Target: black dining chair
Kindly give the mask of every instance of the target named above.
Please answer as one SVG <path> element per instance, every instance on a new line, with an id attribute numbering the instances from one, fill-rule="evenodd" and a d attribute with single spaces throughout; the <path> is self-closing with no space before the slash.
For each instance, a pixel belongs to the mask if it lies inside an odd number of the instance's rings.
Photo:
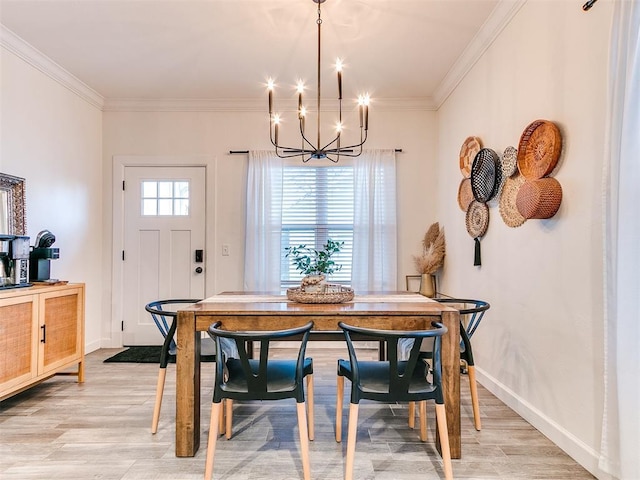
<path id="1" fill-rule="evenodd" d="M 340 322 L 339 326 L 344 332 L 350 360 L 338 359 L 337 374 L 336 434 L 336 441 L 341 443 L 342 431 L 342 412 L 345 377 L 351 381 L 351 397 L 350 401 L 345 474 L 345 480 L 352 480 L 354 463 L 359 403 L 363 399 L 388 403 L 401 402 L 419 402 L 421 411 L 421 424 L 420 439 L 426 442 L 426 400 L 435 400 L 438 430 L 440 437 L 444 473 L 446 479 L 452 479 L 452 468 L 442 384 L 441 349 L 441 338 L 448 330 L 439 322 L 432 322 L 432 329 L 417 331 L 396 331 L 372 329 L 350 326 Z M 384 341 L 388 360 L 366 361 L 358 359 L 352 340 L 353 335 L 377 341 Z M 424 338 L 432 338 L 434 347 L 431 366 L 419 356 L 421 344 Z M 413 344 L 407 360 L 399 360 L 398 344 L 401 338 L 413 339 Z"/>
<path id="2" fill-rule="evenodd" d="M 312 386 L 308 392 L 309 399 L 313 398 L 312 383 L 313 361 L 305 357 L 306 347 L 313 322 L 290 329 L 271 331 L 255 331 L 249 332 L 223 330 L 224 322 L 218 322 L 208 328 L 208 333 L 215 341 L 217 348 L 221 350 L 221 341 L 227 339 L 235 342 L 239 357 L 216 363 L 216 368 L 205 469 L 205 479 L 211 479 L 213 471 L 215 451 L 219 429 L 220 415 L 223 400 L 231 401 L 278 400 L 292 398 L 296 400 L 301 454 L 304 480 L 310 480 L 309 446 L 310 432 L 308 425 L 304 386 L 305 370 L 308 384 Z M 293 338 L 300 337 L 300 345 L 296 359 L 279 359 L 269 358 L 270 343 Z M 251 358 L 248 346 L 255 342 L 259 344 L 259 359 Z"/>
<path id="3" fill-rule="evenodd" d="M 477 431 L 481 431 L 481 422 L 475 370 L 475 365 L 471 342 L 471 338 L 480 324 L 486 312 L 490 307 L 489 303 L 485 301 L 472 299 L 442 298 L 434 299 L 440 303 L 449 305 L 459 310 L 460 318 L 460 357 L 463 370 L 468 373 L 474 420 L 474 425 Z M 410 403 L 409 408 L 409 425 L 413 428 L 414 424 L 415 408 L 415 404 Z M 423 341 L 421 357 L 426 358 L 431 358 L 431 350 L 425 350 L 425 345 Z"/>
<path id="4" fill-rule="evenodd" d="M 151 431 L 152 434 L 156 434 L 158 427 L 166 376 L 166 369 L 169 362 L 173 360 L 175 362 L 176 349 L 175 336 L 177 325 L 177 311 L 181 308 L 191 305 L 200 301 L 199 299 L 166 299 L 150 302 L 145 306 L 145 310 L 151 314 L 154 322 L 164 338 L 160 356 L 160 361 Z M 216 354 L 215 344 L 210 338 L 205 338 L 202 343 L 201 350 L 201 355 L 211 356 Z"/>

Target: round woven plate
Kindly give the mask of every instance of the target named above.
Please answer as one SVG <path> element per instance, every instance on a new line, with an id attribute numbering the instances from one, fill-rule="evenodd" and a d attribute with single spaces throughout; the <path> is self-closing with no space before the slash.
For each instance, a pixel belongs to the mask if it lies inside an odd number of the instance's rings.
<path id="1" fill-rule="evenodd" d="M 458 193 L 458 205 L 462 211 L 466 212 L 470 204 L 474 199 L 473 193 L 471 187 L 471 180 L 468 178 L 464 178 L 461 182 L 459 186 Z"/>
<path id="2" fill-rule="evenodd" d="M 460 171 L 465 178 L 469 178 L 471 174 L 471 169 L 472 163 L 478 151 L 482 148 L 482 144 L 480 138 L 473 136 L 469 136 L 464 142 L 460 150 L 459 159 Z"/>
<path id="3" fill-rule="evenodd" d="M 478 202 L 485 203 L 495 196 L 501 183 L 501 169 L 498 155 L 494 150 L 487 148 L 482 148 L 476 155 L 473 161 L 471 173 L 471 184 L 474 197 Z"/>
<path id="4" fill-rule="evenodd" d="M 340 292 L 335 292 L 324 293 L 320 292 L 303 292 L 299 287 L 287 288 L 287 297 L 288 299 L 298 303 L 313 304 L 326 304 L 343 303 L 352 300 L 354 297 L 354 289 L 347 287 L 342 287 Z"/>
<path id="5" fill-rule="evenodd" d="M 552 122 L 545 120 L 536 120 L 526 127 L 521 136 L 518 151 L 517 162 L 520 173 L 524 175 L 526 179 L 531 180 L 542 178 L 550 174 L 557 164 L 560 154 L 562 146 L 562 140 L 560 132 L 557 126 Z"/>
<path id="6" fill-rule="evenodd" d="M 472 238 L 483 237 L 487 230 L 489 221 L 489 209 L 486 204 L 474 200 L 470 205 L 467 211 L 465 220 L 467 231 Z"/>
<path id="7" fill-rule="evenodd" d="M 509 146 L 504 149 L 502 160 L 502 171 L 504 179 L 509 178 L 517 172 L 517 150 L 514 146 Z"/>
<path id="8" fill-rule="evenodd" d="M 525 180 L 524 176 L 518 174 L 507 179 L 502 189 L 499 205 L 499 212 L 505 224 L 510 227 L 515 228 L 520 226 L 525 223 L 526 219 L 519 212 L 516 205 L 516 200 L 518 192 L 522 184 L 524 184 Z"/>

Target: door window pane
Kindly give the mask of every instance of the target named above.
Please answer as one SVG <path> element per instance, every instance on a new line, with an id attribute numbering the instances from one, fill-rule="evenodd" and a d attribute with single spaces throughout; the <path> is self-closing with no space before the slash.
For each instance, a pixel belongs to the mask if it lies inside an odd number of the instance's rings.
<path id="1" fill-rule="evenodd" d="M 144 180 L 141 185 L 141 208 L 143 216 L 188 216 L 190 203 L 189 194 L 189 181 L 181 180 L 177 181 L 157 180 Z"/>

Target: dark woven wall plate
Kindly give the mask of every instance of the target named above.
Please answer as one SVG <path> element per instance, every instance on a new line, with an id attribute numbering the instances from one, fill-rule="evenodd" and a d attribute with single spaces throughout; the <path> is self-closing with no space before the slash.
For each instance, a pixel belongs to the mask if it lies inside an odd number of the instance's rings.
<path id="1" fill-rule="evenodd" d="M 488 148 L 482 148 L 476 155 L 473 161 L 471 172 L 471 185 L 474 198 L 481 203 L 485 203 L 493 198 L 498 191 L 501 183 L 502 171 L 497 153 L 493 150 Z"/>

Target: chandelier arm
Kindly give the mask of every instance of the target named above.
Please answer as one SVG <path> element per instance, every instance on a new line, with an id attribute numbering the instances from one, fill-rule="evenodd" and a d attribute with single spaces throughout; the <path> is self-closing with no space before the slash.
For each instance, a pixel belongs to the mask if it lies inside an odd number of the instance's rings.
<path id="1" fill-rule="evenodd" d="M 308 140 L 304 133 L 304 131 L 302 127 L 302 121 L 300 121 L 300 133 L 304 141 L 313 151 L 317 150 L 316 146 L 311 143 L 310 140 Z"/>
<path id="2" fill-rule="evenodd" d="M 303 157 L 308 154 L 311 154 L 312 152 L 300 150 L 295 151 L 295 154 L 293 150 L 291 150 L 291 153 L 286 153 L 288 152 L 280 147 L 281 151 L 276 150 L 275 152 L 278 157 L 284 159 L 296 157 Z"/>
<path id="3" fill-rule="evenodd" d="M 329 145 L 330 146 L 336 142 L 340 137 L 339 133 L 334 139 L 327 144 L 320 150 L 325 151 L 328 149 Z M 342 147 L 338 148 L 331 149 L 329 150 L 335 151 L 340 150 L 343 148 Z"/>
<path id="4" fill-rule="evenodd" d="M 366 142 L 367 138 L 367 131 L 365 131 L 364 139 L 361 140 L 360 143 L 355 144 L 347 146 L 341 147 L 340 150 L 353 149 L 360 147 Z"/>

